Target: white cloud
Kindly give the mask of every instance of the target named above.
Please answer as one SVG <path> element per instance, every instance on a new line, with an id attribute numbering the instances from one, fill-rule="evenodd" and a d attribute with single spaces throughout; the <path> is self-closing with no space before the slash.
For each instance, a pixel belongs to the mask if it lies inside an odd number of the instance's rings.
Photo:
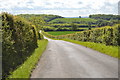
<path id="1" fill-rule="evenodd" d="M 90 14 L 102 13 L 113 14 L 117 14 L 116 7 L 117 9 L 117 4 L 119 0 L 0 0 L 0 11 L 7 11 L 14 14 L 19 13 L 39 13 L 43 14 L 43 13 L 47 14 L 51 13 L 49 14 L 55 14 L 63 16 L 77 16 L 82 15 L 84 16 Z"/>

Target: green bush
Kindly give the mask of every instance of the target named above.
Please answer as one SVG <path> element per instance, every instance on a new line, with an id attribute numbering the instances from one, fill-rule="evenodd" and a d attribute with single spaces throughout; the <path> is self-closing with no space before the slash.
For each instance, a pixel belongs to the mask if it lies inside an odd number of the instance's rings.
<path id="1" fill-rule="evenodd" d="M 45 31 L 55 31 L 55 28 L 53 27 L 48 26 L 44 26 L 43 29 Z"/>
<path id="2" fill-rule="evenodd" d="M 10 14 L 6 13 L 2 13 L 2 40 L 3 38 L 2 45 L 2 55 L 3 59 L 2 57 L 3 65 L 2 63 L 3 68 L 2 73 L 3 71 L 3 78 L 7 77 L 8 75 L 9 74 L 27 59 L 35 49 L 36 47 L 37 49 L 37 36 L 36 32 L 35 27 L 34 27 L 28 22 L 22 18 L 17 16 L 14 16 Z"/>

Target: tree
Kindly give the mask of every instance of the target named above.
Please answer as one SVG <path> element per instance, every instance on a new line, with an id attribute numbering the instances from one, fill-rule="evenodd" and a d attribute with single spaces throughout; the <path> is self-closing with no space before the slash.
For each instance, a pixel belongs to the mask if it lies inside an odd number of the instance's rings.
<path id="1" fill-rule="evenodd" d="M 71 30 L 76 31 L 78 27 L 73 23 L 71 25 Z"/>

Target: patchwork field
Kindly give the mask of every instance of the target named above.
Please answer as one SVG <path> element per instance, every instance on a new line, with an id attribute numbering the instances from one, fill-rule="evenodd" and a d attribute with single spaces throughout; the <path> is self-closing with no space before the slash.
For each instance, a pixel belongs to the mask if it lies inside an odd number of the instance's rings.
<path id="1" fill-rule="evenodd" d="M 95 23 L 97 20 L 89 18 L 58 18 L 56 19 L 55 19 L 49 22 L 50 23 L 73 23 L 73 22 L 77 23 L 81 22 L 80 23 L 90 22 Z"/>
<path id="2" fill-rule="evenodd" d="M 62 35 L 71 34 L 76 32 L 80 32 L 78 31 L 51 31 L 47 33 L 50 33 L 48 34 L 55 35 Z"/>

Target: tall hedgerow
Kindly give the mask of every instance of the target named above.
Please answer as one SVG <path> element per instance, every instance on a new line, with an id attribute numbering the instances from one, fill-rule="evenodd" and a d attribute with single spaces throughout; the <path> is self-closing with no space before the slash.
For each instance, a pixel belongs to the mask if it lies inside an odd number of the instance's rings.
<path id="1" fill-rule="evenodd" d="M 6 76 L 15 69 L 27 59 L 27 56 L 28 58 L 37 46 L 37 36 L 35 28 L 35 25 L 34 27 L 28 22 L 22 18 L 17 16 L 14 16 L 10 14 L 6 13 L 2 13 L 2 55 L 3 59 L 2 57 L 3 65 L 2 63 L 3 68 L 2 73 L 3 71 L 3 78 L 8 77 Z"/>

